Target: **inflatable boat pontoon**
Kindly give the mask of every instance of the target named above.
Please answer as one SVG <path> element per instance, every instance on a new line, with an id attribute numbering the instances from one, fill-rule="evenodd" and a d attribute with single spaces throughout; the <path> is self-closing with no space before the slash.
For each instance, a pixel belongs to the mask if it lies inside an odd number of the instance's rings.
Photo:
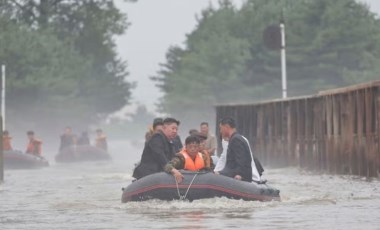
<path id="1" fill-rule="evenodd" d="M 226 197 L 232 199 L 239 199 L 253 201 L 265 201 L 280 200 L 280 191 L 265 184 L 249 183 L 209 172 L 200 172 L 180 171 L 184 175 L 184 179 L 181 184 L 176 183 L 175 178 L 170 174 L 163 172 L 150 175 L 133 182 L 125 188 L 123 188 L 122 201 L 123 203 L 131 201 L 143 201 L 151 199 L 168 200 L 179 200 L 184 199 L 192 201 L 193 200 L 220 197 Z"/>
<path id="2" fill-rule="evenodd" d="M 45 167 L 49 166 L 49 165 L 48 161 L 44 158 L 32 155 L 33 154 L 27 154 L 20 151 L 13 150 L 11 151 L 4 151 L 4 168 L 7 169 L 32 169 Z"/>
<path id="3" fill-rule="evenodd" d="M 60 153 L 56 155 L 55 159 L 57 162 L 66 163 L 74 162 L 93 161 L 100 161 L 109 160 L 112 158 L 111 157 L 107 152 L 102 149 L 92 146 L 85 145 L 83 146 L 73 146 L 63 149 Z"/>

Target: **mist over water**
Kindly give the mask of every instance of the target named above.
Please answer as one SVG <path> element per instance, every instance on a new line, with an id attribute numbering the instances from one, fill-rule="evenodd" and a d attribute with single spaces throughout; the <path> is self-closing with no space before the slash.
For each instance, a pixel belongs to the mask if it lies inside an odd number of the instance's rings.
<path id="1" fill-rule="evenodd" d="M 76 163 L 72 164 L 57 164 L 52 161 L 50 167 L 38 170 L 24 170 L 6 171 L 4 184 L 0 185 L 0 229 L 7 229 L 232 229 L 322 229 L 378 229 L 380 222 L 380 181 L 348 176 L 313 174 L 293 168 L 273 169 L 266 169 L 265 176 L 271 185 L 281 190 L 282 202 L 251 202 L 221 198 L 198 200 L 191 203 L 182 201 L 162 201 L 154 200 L 143 202 L 121 203 L 121 188 L 127 186 L 132 181 L 131 174 L 135 162 L 139 160 L 142 150 L 141 143 L 133 143 L 126 141 L 111 141 L 109 144 L 113 162 Z"/>

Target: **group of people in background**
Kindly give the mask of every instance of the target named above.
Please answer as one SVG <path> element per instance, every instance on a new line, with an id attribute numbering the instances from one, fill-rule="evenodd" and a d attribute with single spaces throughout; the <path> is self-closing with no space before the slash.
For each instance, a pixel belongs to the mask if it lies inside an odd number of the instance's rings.
<path id="1" fill-rule="evenodd" d="M 88 133 L 89 132 L 82 132 L 80 136 L 78 138 L 75 134 L 74 135 L 71 127 L 66 127 L 64 132 L 60 137 L 60 144 L 59 151 L 61 151 L 67 148 L 74 146 L 82 146 L 91 145 L 90 139 Z M 94 143 L 95 147 L 102 149 L 106 151 L 108 150 L 107 138 L 102 129 L 97 129 L 96 132 L 96 136 L 95 141 Z"/>
<path id="2" fill-rule="evenodd" d="M 35 135 L 34 131 L 28 131 L 27 133 L 28 141 L 26 149 L 26 151 L 24 151 L 28 154 L 31 154 L 38 157 L 42 157 L 42 141 L 39 139 L 35 137 Z M 5 130 L 3 132 L 3 150 L 6 151 L 12 151 L 14 150 L 12 144 L 12 138 L 10 135 L 9 131 Z"/>
<path id="3" fill-rule="evenodd" d="M 217 140 L 215 136 L 210 133 L 208 122 L 201 122 L 199 130 L 193 129 L 189 131 L 189 135 L 185 140 L 185 146 L 182 145 L 180 137 L 178 135 L 178 130 L 180 123 L 176 118 L 158 118 L 154 119 L 152 127 L 146 135 L 146 140 L 140 162 L 134 170 L 133 175 L 136 179 L 155 173 L 164 171 L 173 175 L 179 184 L 183 181 L 183 176 L 180 171 L 181 169 L 193 171 L 205 170 L 244 181 L 262 183 L 261 177 L 264 170 L 260 162 L 253 154 L 249 141 L 243 136 L 237 132 L 235 120 L 228 117 L 218 121 L 219 129 L 223 148 L 219 160 L 216 155 L 217 145 Z M 217 161 L 216 165 L 213 161 Z"/>
<path id="4" fill-rule="evenodd" d="M 90 140 L 87 132 L 82 132 L 81 136 L 78 139 L 72 132 L 72 127 L 66 127 L 64 133 L 60 137 L 60 143 L 59 152 L 66 148 L 71 146 L 80 145 L 91 145 Z M 27 133 L 28 141 L 25 153 L 35 155 L 33 156 L 42 157 L 42 141 L 36 137 L 34 131 L 28 131 Z M 101 129 L 97 129 L 96 132 L 95 146 L 104 150 L 107 151 L 108 147 L 107 143 L 107 139 L 105 135 Z M 4 129 L 3 134 L 3 151 L 13 151 L 12 141 L 12 137 L 8 131 Z"/>

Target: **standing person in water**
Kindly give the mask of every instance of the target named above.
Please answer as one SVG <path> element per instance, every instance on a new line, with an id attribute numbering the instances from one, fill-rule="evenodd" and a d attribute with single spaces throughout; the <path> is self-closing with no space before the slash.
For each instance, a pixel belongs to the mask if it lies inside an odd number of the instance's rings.
<path id="1" fill-rule="evenodd" d="M 163 126 L 162 130 L 158 130 L 145 144 L 140 163 L 134 170 L 133 175 L 137 180 L 145 176 L 155 173 L 164 171 L 165 165 L 173 158 L 175 154 L 172 142 L 176 137 L 177 135 L 179 121 L 173 118 L 166 118 L 163 122 Z"/>
<path id="2" fill-rule="evenodd" d="M 68 126 L 68 127 L 65 128 L 64 132 L 65 133 L 60 136 L 60 145 L 59 150 L 62 151 L 64 149 L 75 145 L 75 137 L 72 132 L 72 128 Z"/>
<path id="3" fill-rule="evenodd" d="M 3 150 L 5 151 L 9 151 L 13 150 L 11 142 L 12 138 L 9 134 L 9 133 L 6 129 L 3 133 Z"/>
<path id="4" fill-rule="evenodd" d="M 260 162 L 253 156 L 253 152 L 247 139 L 236 131 L 236 124 L 234 119 L 228 117 L 221 120 L 219 124 L 221 134 L 224 139 L 229 140 L 227 151 L 226 162 L 224 169 L 219 172 L 220 174 L 240 180 L 250 182 L 261 182 L 261 176 L 264 170 Z"/>
<path id="5" fill-rule="evenodd" d="M 40 157 L 42 157 L 42 141 L 36 138 L 35 135 L 34 131 L 28 131 L 27 134 L 29 141 L 28 145 L 27 146 L 26 152 L 27 154 L 31 154 Z"/>
<path id="6" fill-rule="evenodd" d="M 106 151 L 108 150 L 107 138 L 105 134 L 104 134 L 102 129 L 97 129 L 96 132 L 95 146 L 98 148 L 102 149 Z"/>

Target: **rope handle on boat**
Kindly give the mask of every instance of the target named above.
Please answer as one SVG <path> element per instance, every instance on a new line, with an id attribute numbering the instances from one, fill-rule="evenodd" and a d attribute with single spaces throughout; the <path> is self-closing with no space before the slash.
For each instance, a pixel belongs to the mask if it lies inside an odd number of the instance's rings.
<path id="1" fill-rule="evenodd" d="M 179 189 L 179 187 L 177 179 L 175 178 L 177 190 L 179 198 L 179 200 L 185 200 L 190 189 L 190 188 L 192 185 L 195 179 L 198 174 L 199 173 L 195 174 L 192 180 L 189 185 L 185 194 L 186 195 L 181 195 Z"/>

